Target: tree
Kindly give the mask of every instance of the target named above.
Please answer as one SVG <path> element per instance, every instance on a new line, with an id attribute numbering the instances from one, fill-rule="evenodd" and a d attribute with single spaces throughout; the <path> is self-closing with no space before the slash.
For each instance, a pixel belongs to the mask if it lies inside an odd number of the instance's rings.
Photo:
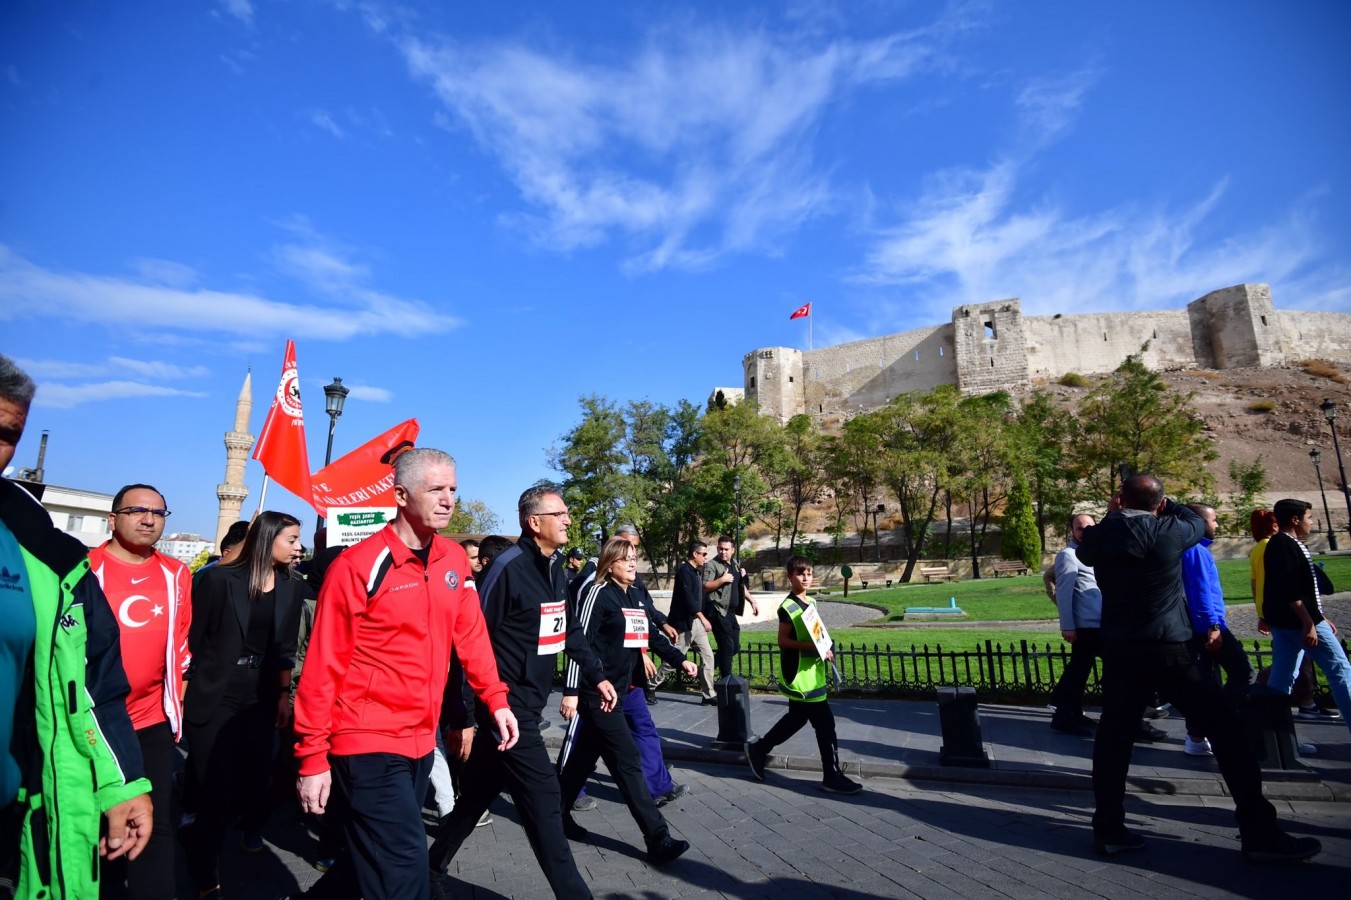
<path id="1" fill-rule="evenodd" d="M 1017 475 L 1014 480 L 1005 508 L 1001 532 L 1000 552 L 1002 559 L 1020 560 L 1033 570 L 1040 570 L 1043 545 L 1039 534 L 1029 485 L 1023 475 Z"/>
<path id="2" fill-rule="evenodd" d="M 859 561 L 863 560 L 863 533 L 866 528 L 866 519 L 882 490 L 882 463 L 884 444 L 883 432 L 884 420 L 876 414 L 862 414 L 845 422 L 840 437 L 826 440 L 827 467 L 836 491 L 837 530 L 841 529 L 846 515 L 863 516 L 863 526 L 855 529 L 860 534 Z"/>
<path id="3" fill-rule="evenodd" d="M 481 499 L 465 498 L 457 501 L 455 510 L 447 526 L 440 533 L 444 535 L 485 534 L 497 533 L 502 521 Z"/>
<path id="4" fill-rule="evenodd" d="M 1125 464 L 1134 472 L 1149 472 L 1163 481 L 1171 495 L 1180 496 L 1192 492 L 1205 495 L 1211 491 L 1214 479 L 1205 464 L 1217 458 L 1213 442 L 1205 433 L 1205 424 L 1192 408 L 1193 394 L 1172 390 L 1158 374 L 1148 369 L 1137 354 L 1132 354 L 1110 376 L 1092 389 L 1082 402 L 1072 431 L 1066 463 L 1078 482 L 1076 494 L 1081 498 L 1104 501 L 1119 488 L 1119 465 Z"/>
<path id="5" fill-rule="evenodd" d="M 950 425 L 951 443 L 947 456 L 947 483 L 955 492 L 968 499 L 969 521 L 969 550 L 974 578 L 981 578 L 980 553 L 997 509 L 1004 504 L 1008 483 L 1008 473 L 1016 466 L 1018 444 L 1010 438 L 1011 401 L 1005 392 L 996 392 L 981 396 L 962 398 L 957 405 L 957 415 Z"/>
<path id="6" fill-rule="evenodd" d="M 1071 418 L 1045 391 L 1033 391 L 1017 414 L 1012 435 L 1019 445 L 1020 469 L 1027 473 L 1034 506 L 1039 542 L 1044 547 L 1047 542 L 1047 528 L 1051 522 L 1062 528 L 1072 510 L 1074 493 L 1074 479 L 1066 470 L 1067 444 Z"/>
<path id="7" fill-rule="evenodd" d="M 1256 505 L 1256 497 L 1268 488 L 1267 475 L 1263 462 L 1263 458 L 1260 454 L 1253 462 L 1246 464 L 1231 458 L 1229 465 L 1229 476 L 1237 488 L 1237 492 L 1233 499 L 1233 506 L 1235 517 L 1234 523 L 1241 530 L 1246 528 L 1250 514 Z M 1232 523 L 1224 523 L 1227 528 Z"/>
<path id="8" fill-rule="evenodd" d="M 822 436 L 809 416 L 800 413 L 790 419 L 784 429 L 785 446 L 789 455 L 780 488 L 784 508 L 790 517 L 791 523 L 789 547 L 796 547 L 802 510 L 819 499 L 826 484 L 826 468 L 822 445 Z"/>
<path id="9" fill-rule="evenodd" d="M 583 420 L 563 438 L 561 446 L 549 450 L 549 465 L 564 475 L 562 483 L 563 497 L 569 507 L 572 523 L 569 529 L 569 540 L 574 544 L 590 544 L 598 532 L 603 540 L 614 530 L 625 493 L 624 467 L 626 460 L 621 444 L 626 434 L 625 422 L 615 403 L 595 394 L 578 398 Z"/>
<path id="10" fill-rule="evenodd" d="M 196 557 L 189 563 L 188 567 L 192 572 L 196 572 L 206 564 L 209 560 L 211 555 L 210 548 L 208 547 L 202 549 Z"/>

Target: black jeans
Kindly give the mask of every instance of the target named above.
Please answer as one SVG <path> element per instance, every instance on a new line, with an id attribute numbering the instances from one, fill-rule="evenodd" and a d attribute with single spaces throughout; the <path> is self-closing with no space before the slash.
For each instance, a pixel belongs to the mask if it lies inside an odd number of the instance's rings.
<path id="1" fill-rule="evenodd" d="M 716 642 L 715 661 L 720 677 L 725 678 L 733 674 L 734 659 L 740 648 L 740 626 L 736 616 L 732 613 L 720 614 L 710 606 L 708 615 Z"/>
<path id="2" fill-rule="evenodd" d="M 569 724 L 569 737 L 576 737 L 560 776 L 561 810 L 570 810 L 586 781 L 595 770 L 598 757 L 604 760 L 631 814 L 648 844 L 669 835 L 669 830 L 663 816 L 656 807 L 643 774 L 639 751 L 628 726 L 621 700 L 610 712 L 603 712 L 598 694 L 591 690 L 582 690 L 579 695 L 578 718 Z"/>
<path id="3" fill-rule="evenodd" d="M 1222 629 L 1219 648 L 1213 653 L 1205 649 L 1205 638 L 1194 638 L 1192 648 L 1203 676 L 1212 679 L 1217 685 L 1221 683 L 1221 670 L 1225 676 L 1223 696 L 1237 710 L 1241 710 L 1241 705 L 1255 679 L 1255 674 L 1240 642 L 1226 629 Z M 1206 737 L 1199 724 L 1187 719 L 1186 726 L 1188 735 L 1194 737 Z"/>
<path id="4" fill-rule="evenodd" d="M 1076 640 L 1071 646 L 1070 658 L 1052 694 L 1052 704 L 1056 707 L 1052 720 L 1054 725 L 1075 726 L 1083 716 L 1083 697 L 1088 677 L 1092 673 L 1095 661 L 1102 653 L 1101 629 L 1096 628 L 1076 629 Z"/>
<path id="5" fill-rule="evenodd" d="M 168 723 L 164 722 L 138 729 L 136 734 L 141 751 L 146 776 L 151 783 L 151 799 L 153 807 L 152 834 L 145 848 L 134 861 L 124 857 L 103 863 L 100 886 L 100 898 L 128 897 L 132 900 L 173 900 L 175 887 L 175 840 L 171 810 L 172 779 L 176 754 L 173 732 Z"/>
<path id="6" fill-rule="evenodd" d="M 510 794 L 535 856 L 556 897 L 583 900 L 593 896 L 580 875 L 563 831 L 559 781 L 541 736 L 539 713 L 515 708 L 521 736 L 514 747 L 504 752 L 498 750 L 494 729 L 479 725 L 462 779 L 463 791 L 448 819 L 438 828 L 436 838 L 428 854 L 431 870 L 446 873 L 450 862 L 492 800 L 505 788 Z"/>
<path id="7" fill-rule="evenodd" d="M 811 702 L 789 699 L 789 710 L 773 725 L 768 733 L 757 742 L 757 747 L 766 752 L 788 740 L 809 722 L 813 727 L 822 761 L 823 775 L 830 775 L 839 770 L 835 720 L 828 701 L 824 700 Z"/>
<path id="8" fill-rule="evenodd" d="M 1124 795 L 1134 738 L 1145 706 L 1156 692 L 1196 723 L 1210 739 L 1219 769 L 1234 800 L 1240 833 L 1245 837 L 1261 836 L 1275 827 L 1275 809 L 1262 795 L 1261 771 L 1248 741 L 1240 714 L 1225 698 L 1219 685 L 1201 672 L 1186 643 L 1104 642 L 1103 693 L 1104 706 L 1093 750 L 1093 783 L 1096 805 L 1093 821 L 1094 832 L 1109 835 L 1125 826 Z"/>

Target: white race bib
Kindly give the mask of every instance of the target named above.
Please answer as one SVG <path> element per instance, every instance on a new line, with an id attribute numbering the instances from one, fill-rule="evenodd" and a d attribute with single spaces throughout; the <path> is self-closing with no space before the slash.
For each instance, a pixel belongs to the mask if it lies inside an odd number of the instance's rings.
<path id="1" fill-rule="evenodd" d="M 801 615 L 803 623 L 816 647 L 818 653 L 823 659 L 830 650 L 832 645 L 832 641 L 815 605 L 810 603 L 803 603 L 804 610 Z"/>
<path id="2" fill-rule="evenodd" d="M 641 608 L 637 609 L 624 608 L 622 612 L 625 620 L 625 631 L 623 647 L 647 650 L 648 644 L 648 618 L 645 610 Z"/>
<path id="3" fill-rule="evenodd" d="M 541 604 L 541 614 L 538 647 L 538 655 L 554 655 L 564 650 L 566 639 L 566 601 L 558 602 Z"/>

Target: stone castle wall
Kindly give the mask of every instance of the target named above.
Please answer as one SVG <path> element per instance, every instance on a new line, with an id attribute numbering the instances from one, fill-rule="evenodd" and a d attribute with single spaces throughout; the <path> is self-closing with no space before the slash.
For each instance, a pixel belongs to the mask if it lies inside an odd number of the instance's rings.
<path id="1" fill-rule="evenodd" d="M 746 397 L 756 400 L 763 411 L 784 421 L 803 411 L 815 417 L 849 415 L 883 406 L 898 394 L 952 383 L 971 394 L 1028 388 L 1034 379 L 1056 379 L 1067 373 L 1100 374 L 1113 371 L 1131 354 L 1143 352 L 1143 362 L 1154 369 L 1272 366 L 1312 357 L 1351 362 L 1351 314 L 1275 310 L 1267 284 L 1244 284 L 1213 291 L 1180 310 L 1023 317 L 1018 299 L 956 307 L 950 323 L 808 351 L 782 347 L 756 349 L 742 358 Z"/>

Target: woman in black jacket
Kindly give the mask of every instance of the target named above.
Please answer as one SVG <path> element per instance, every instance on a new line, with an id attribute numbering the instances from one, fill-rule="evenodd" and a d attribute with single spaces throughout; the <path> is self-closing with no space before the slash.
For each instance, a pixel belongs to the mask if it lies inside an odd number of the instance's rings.
<path id="1" fill-rule="evenodd" d="M 193 592 L 193 617 L 189 637 L 192 660 L 184 704 L 185 734 L 189 743 L 188 774 L 197 791 L 197 815 L 188 843 L 188 863 L 200 898 L 221 898 L 218 864 L 223 837 L 232 812 L 249 807 L 266 785 L 274 728 L 285 726 L 290 715 L 289 692 L 304 584 L 289 568 L 294 552 L 300 545 L 300 521 L 284 513 L 265 511 L 252 523 L 237 561 L 206 570 Z"/>
<path id="2" fill-rule="evenodd" d="M 646 842 L 649 861 L 658 865 L 675 860 L 689 848 L 689 842 L 672 838 L 665 820 L 656 807 L 641 770 L 640 757 L 619 702 L 603 699 L 599 686 L 608 683 L 614 690 L 605 692 L 606 697 L 623 697 L 631 687 L 633 675 L 649 645 L 663 660 L 693 676 L 698 670 L 658 629 L 651 629 L 640 595 L 632 587 L 636 579 L 637 550 L 621 536 L 609 539 L 597 561 L 597 580 L 585 590 L 578 611 L 584 633 L 604 672 L 597 684 L 586 684 L 576 661 L 568 663 L 568 686 L 577 688 L 577 695 L 564 697 L 561 713 L 569 722 L 568 742 L 573 746 L 560 775 L 565 832 L 573 839 L 584 839 L 587 833 L 571 819 L 570 810 L 599 758 L 603 758 Z"/>

